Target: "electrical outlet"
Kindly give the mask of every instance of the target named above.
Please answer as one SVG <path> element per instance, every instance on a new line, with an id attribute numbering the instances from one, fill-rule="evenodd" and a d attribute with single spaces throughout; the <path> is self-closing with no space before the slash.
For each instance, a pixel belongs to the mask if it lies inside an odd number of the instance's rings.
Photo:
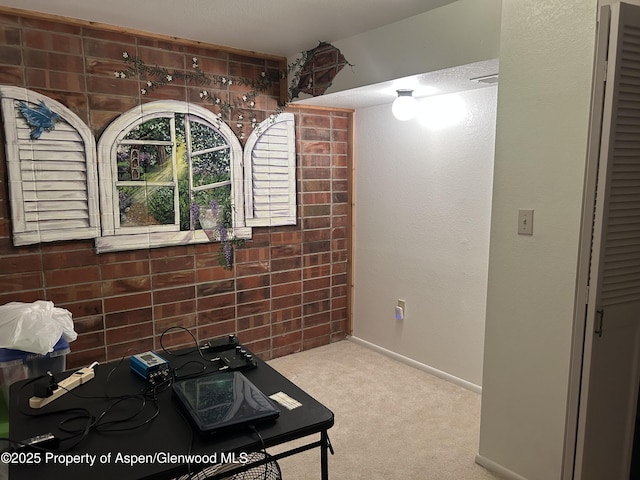
<path id="1" fill-rule="evenodd" d="M 405 311 L 406 305 L 405 300 L 400 299 L 397 301 L 397 305 L 395 308 L 395 316 L 396 320 L 404 320 L 406 314 Z"/>

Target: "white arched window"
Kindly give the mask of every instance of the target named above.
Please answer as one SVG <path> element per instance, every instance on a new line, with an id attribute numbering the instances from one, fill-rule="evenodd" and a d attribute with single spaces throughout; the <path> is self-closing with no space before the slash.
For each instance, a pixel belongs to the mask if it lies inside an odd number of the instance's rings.
<path id="1" fill-rule="evenodd" d="M 232 238 L 251 239 L 252 227 L 296 224 L 296 166 L 294 116 L 289 112 L 270 117 L 255 128 L 248 138 L 244 151 L 233 131 L 216 115 L 203 107 L 179 101 L 160 101 L 144 104 L 121 115 L 103 132 L 97 147 L 89 129 L 75 114 L 55 100 L 23 88 L 0 85 L 0 94 L 5 133 L 14 244 L 22 245 L 51 241 L 96 238 L 96 250 L 100 252 L 200 243 Z"/>
<path id="2" fill-rule="evenodd" d="M 219 239 L 221 227 L 227 237 L 250 238 L 252 230 L 245 228 L 242 159 L 242 147 L 231 129 L 214 114 L 205 108 L 179 101 L 157 101 L 137 107 L 122 115 L 105 130 L 98 144 L 98 165 L 99 171 L 102 236 L 95 240 L 98 252 L 155 247 L 169 245 L 199 243 Z"/>

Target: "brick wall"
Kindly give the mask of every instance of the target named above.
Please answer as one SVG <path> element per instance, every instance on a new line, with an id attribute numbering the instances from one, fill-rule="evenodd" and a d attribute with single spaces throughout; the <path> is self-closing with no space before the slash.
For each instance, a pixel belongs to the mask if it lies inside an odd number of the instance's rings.
<path id="1" fill-rule="evenodd" d="M 96 254 L 93 241 L 71 241 L 13 247 L 11 220 L 4 148 L 0 152 L 0 305 L 12 301 L 50 300 L 72 312 L 78 337 L 67 360 L 70 367 L 84 365 L 94 360 L 103 361 L 147 350 L 159 350 L 161 332 L 172 326 L 185 326 L 200 340 L 234 333 L 257 354 L 266 359 L 322 345 L 344 337 L 348 331 L 351 209 L 350 202 L 352 112 L 347 111 L 290 107 L 296 116 L 298 216 L 297 226 L 254 228 L 254 238 L 237 250 L 234 269 L 228 272 L 218 265 L 218 243 Z M 78 22 L 69 23 L 12 10 L 0 11 L 0 84 L 22 86 L 56 99 L 78 114 L 90 127 L 96 138 L 114 118 L 142 102 L 166 98 L 200 103 L 200 87 L 177 83 L 142 96 L 140 90 L 142 83 L 134 79 L 114 79 L 114 71 L 123 70 L 122 53 L 136 54 L 149 65 L 156 64 L 172 69 L 189 69 L 195 55 L 204 72 L 228 75 L 252 76 L 264 70 L 281 68 L 283 60 L 135 32 L 130 33 Z M 277 85 L 256 100 L 260 121 L 276 106 L 281 87 Z M 164 346 L 187 345 L 191 340 L 186 332 L 174 330 L 163 338 Z M 221 93 L 235 97 L 243 88 L 234 86 Z"/>

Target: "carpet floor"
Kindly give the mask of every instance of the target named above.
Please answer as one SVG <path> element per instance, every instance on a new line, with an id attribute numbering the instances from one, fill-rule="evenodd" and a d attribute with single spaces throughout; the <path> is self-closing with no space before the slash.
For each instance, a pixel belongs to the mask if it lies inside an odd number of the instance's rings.
<path id="1" fill-rule="evenodd" d="M 494 480 L 499 478 L 474 462 L 478 447 L 480 404 L 480 395 L 385 356 L 353 342 L 347 340 L 275 359 L 268 363 L 334 412 L 335 424 L 328 433 L 336 455 L 329 455 L 329 478 L 335 480 Z M 320 478 L 320 458 L 319 449 L 279 460 L 283 480 L 314 480 Z M 284 449 L 269 449 L 272 454 Z M 286 444 L 287 449 L 297 443 Z"/>

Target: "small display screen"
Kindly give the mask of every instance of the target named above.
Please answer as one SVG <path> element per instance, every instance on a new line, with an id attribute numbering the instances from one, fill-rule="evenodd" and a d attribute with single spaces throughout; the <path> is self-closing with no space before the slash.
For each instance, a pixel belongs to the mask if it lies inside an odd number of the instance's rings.
<path id="1" fill-rule="evenodd" d="M 148 364 L 151 365 L 157 363 L 157 357 L 149 353 L 144 354 L 140 355 L 140 358 Z"/>

